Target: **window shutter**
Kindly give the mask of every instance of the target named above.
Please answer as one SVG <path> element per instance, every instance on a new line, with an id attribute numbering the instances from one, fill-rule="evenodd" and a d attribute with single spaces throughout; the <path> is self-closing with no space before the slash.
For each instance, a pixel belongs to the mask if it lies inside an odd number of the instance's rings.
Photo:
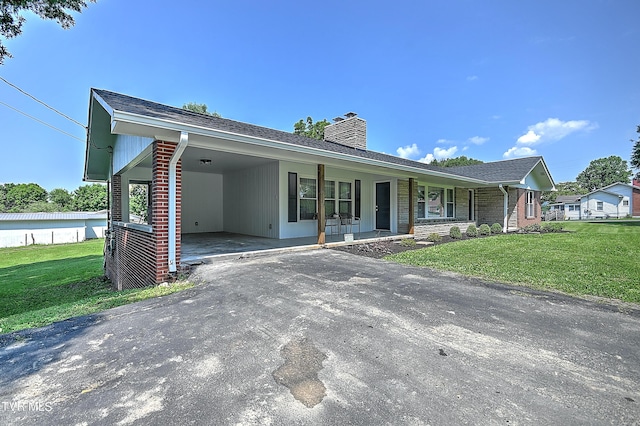
<path id="1" fill-rule="evenodd" d="M 288 222 L 297 222 L 297 209 L 298 211 L 297 202 L 298 198 L 297 189 L 297 173 L 288 172 Z"/>
<path id="2" fill-rule="evenodd" d="M 360 218 L 361 218 L 361 181 L 359 180 L 355 180 L 355 197 L 354 216 Z"/>

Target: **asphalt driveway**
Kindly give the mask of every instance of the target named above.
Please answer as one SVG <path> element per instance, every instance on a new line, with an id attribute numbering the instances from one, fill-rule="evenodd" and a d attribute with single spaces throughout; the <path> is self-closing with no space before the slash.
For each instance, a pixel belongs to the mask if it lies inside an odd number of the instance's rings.
<path id="1" fill-rule="evenodd" d="M 456 424 L 638 424 L 640 420 L 640 315 L 637 309 L 619 307 L 479 281 L 329 250 L 322 250 L 222 261 L 197 267 L 191 278 L 202 284 L 191 290 L 14 335 L 0 336 L 0 425 L 15 424 L 329 424 L 352 425 L 397 424 L 429 425 Z"/>

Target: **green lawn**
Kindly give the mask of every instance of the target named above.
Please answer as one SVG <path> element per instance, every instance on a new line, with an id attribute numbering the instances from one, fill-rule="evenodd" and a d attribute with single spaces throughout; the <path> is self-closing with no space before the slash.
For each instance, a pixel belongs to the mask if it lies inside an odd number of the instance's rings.
<path id="1" fill-rule="evenodd" d="M 461 273 L 465 275 L 528 286 L 539 289 L 554 290 L 577 295 L 589 295 L 619 299 L 627 302 L 640 303 L 640 263 L 637 257 L 640 246 L 640 221 L 614 221 L 597 223 L 579 222 L 565 222 L 565 229 L 573 232 L 565 233 L 533 234 L 513 234 L 461 241 L 393 255 L 386 258 L 401 263 Z"/>
<path id="2" fill-rule="evenodd" d="M 41 326 L 76 316 L 98 312 L 113 307 L 175 292 L 192 286 L 189 282 L 165 287 L 156 287 L 116 292 L 111 289 L 111 284 L 103 278 L 103 261 L 102 252 L 104 240 L 100 239 L 71 244 L 9 248 L 0 248 L 0 334 L 22 329 Z"/>

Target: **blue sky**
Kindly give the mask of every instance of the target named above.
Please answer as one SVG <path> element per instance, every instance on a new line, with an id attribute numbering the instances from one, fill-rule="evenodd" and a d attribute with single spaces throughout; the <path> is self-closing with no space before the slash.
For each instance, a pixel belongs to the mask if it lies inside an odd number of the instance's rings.
<path id="1" fill-rule="evenodd" d="M 320 1 L 154 1 L 100 0 L 76 17 L 76 27 L 63 31 L 56 24 L 29 14 L 21 36 L 4 42 L 15 57 L 0 65 L 0 76 L 86 125 L 90 87 L 102 88 L 179 107 L 188 102 L 205 103 L 224 117 L 292 132 L 294 122 L 309 115 L 317 120 L 334 118 L 352 110 L 368 121 L 368 148 L 421 161 L 463 155 L 489 162 L 530 154 L 543 155 L 556 182 L 573 180 L 592 160 L 616 154 L 628 161 L 640 118 L 640 32 L 637 22 L 640 6 L 638 0 L 408 1 Z M 48 190 L 60 187 L 72 190 L 82 184 L 85 144 L 0 105 L 0 183 L 36 182 Z M 0 100 L 84 140 L 84 129 L 29 99 L 0 80 Z"/>

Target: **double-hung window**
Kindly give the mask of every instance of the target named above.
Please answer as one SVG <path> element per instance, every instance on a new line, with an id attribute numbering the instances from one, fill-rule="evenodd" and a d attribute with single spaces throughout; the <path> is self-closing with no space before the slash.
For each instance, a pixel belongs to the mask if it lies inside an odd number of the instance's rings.
<path id="1" fill-rule="evenodd" d="M 339 190 L 339 214 L 347 214 L 351 215 L 353 210 L 352 209 L 352 182 L 339 182 L 338 186 Z"/>
<path id="2" fill-rule="evenodd" d="M 336 199 L 335 182 L 333 181 L 329 181 L 325 180 L 325 212 L 326 216 L 332 216 L 337 213 L 336 206 L 336 202 L 335 197 Z"/>
<path id="3" fill-rule="evenodd" d="M 596 206 L 596 210 L 599 211 L 603 211 L 603 201 L 597 201 Z"/>
<path id="4" fill-rule="evenodd" d="M 308 220 L 316 218 L 317 210 L 317 196 L 316 179 L 310 178 L 302 178 L 301 176 L 299 185 L 300 207 L 300 220 Z"/>
<path id="5" fill-rule="evenodd" d="M 535 195 L 534 191 L 527 191 L 526 194 L 526 216 L 527 218 L 531 218 L 535 217 Z"/>

